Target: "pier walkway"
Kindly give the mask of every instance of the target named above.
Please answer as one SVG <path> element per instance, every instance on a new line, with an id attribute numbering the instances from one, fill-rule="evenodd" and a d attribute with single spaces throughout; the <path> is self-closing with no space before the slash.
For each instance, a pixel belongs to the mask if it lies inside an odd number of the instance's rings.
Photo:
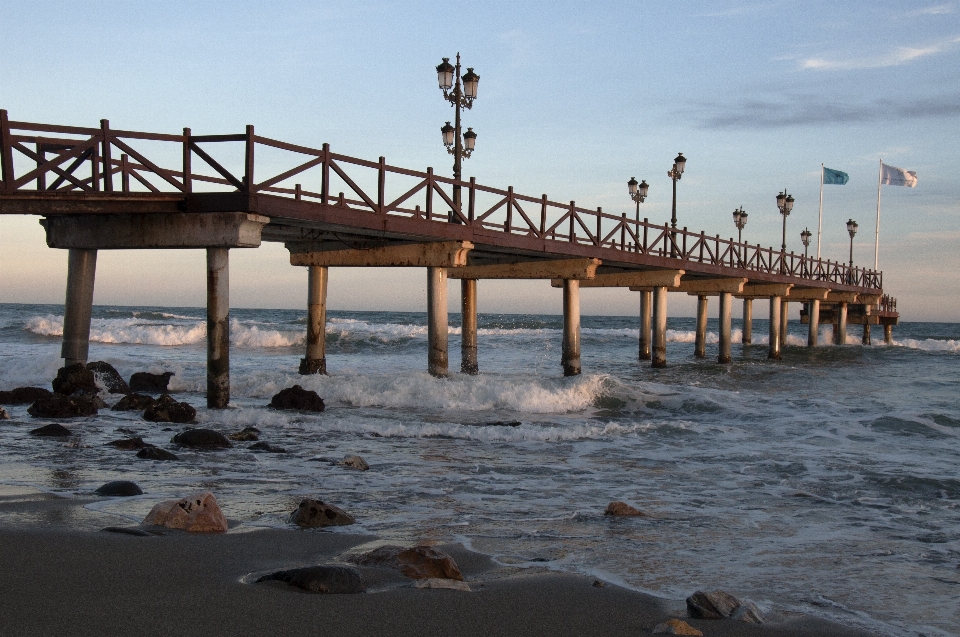
<path id="1" fill-rule="evenodd" d="M 562 291 L 564 318 L 562 364 L 565 375 L 580 374 L 579 290 L 583 287 L 623 287 L 640 293 L 639 359 L 666 366 L 667 292 L 698 295 L 696 356 L 704 357 L 709 296 L 718 296 L 720 325 L 719 363 L 730 363 L 732 298 L 744 300 L 743 343 L 752 341 L 752 301 L 759 298 L 770 302 L 769 357 L 779 360 L 790 301 L 804 304 L 802 319 L 809 324 L 809 346 L 816 346 L 819 322 L 832 322 L 837 343 L 845 335 L 848 321 L 864 324 L 863 343 L 870 343 L 870 325 L 883 325 L 887 342 L 898 319 L 895 300 L 883 295 L 881 272 L 690 231 L 576 205 L 489 186 L 395 166 L 333 153 L 329 146 L 310 148 L 256 135 L 251 125 L 243 133 L 222 135 L 163 134 L 111 129 L 107 120 L 92 128 L 13 121 L 0 109 L 0 214 L 41 215 L 49 247 L 69 250 L 62 356 L 67 365 L 87 360 L 97 251 L 105 249 L 206 249 L 208 290 L 208 405 L 223 408 L 229 401 L 229 249 L 258 247 L 263 241 L 284 242 L 292 265 L 309 268 L 307 349 L 300 373 L 326 373 L 324 332 L 328 267 L 415 267 L 427 269 L 429 372 L 447 375 L 447 277 L 462 280 L 462 372 L 477 373 L 476 281 L 480 279 L 548 279 Z"/>

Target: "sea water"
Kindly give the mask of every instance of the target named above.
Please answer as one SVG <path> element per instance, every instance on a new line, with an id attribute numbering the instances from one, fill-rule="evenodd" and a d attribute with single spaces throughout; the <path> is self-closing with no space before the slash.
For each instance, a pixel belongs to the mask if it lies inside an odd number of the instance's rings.
<path id="1" fill-rule="evenodd" d="M 104 444 L 132 433 L 171 450 L 170 438 L 182 427 L 143 422 L 139 413 L 102 410 L 98 416 L 67 422 L 75 436 L 66 440 L 31 437 L 27 431 L 48 421 L 27 416 L 26 406 L 7 406 L 13 419 L 0 424 L 0 483 L 31 486 L 73 498 L 116 478 L 135 480 L 147 494 L 139 498 L 104 500 L 88 506 L 139 521 L 156 501 L 202 488 L 214 491 L 228 516 L 245 527 L 282 527 L 301 497 L 327 500 L 355 515 L 359 523 L 340 532 L 368 532 L 393 541 L 456 540 L 505 564 L 581 572 L 678 601 L 697 590 L 722 590 L 753 600 L 769 613 L 805 612 L 888 635 L 960 635 L 960 324 L 907 323 L 894 328 L 894 345 L 882 345 L 882 330 L 874 328 L 874 347 L 860 346 L 859 326 L 851 326 L 846 346 L 804 347 L 807 329 L 792 318 L 782 362 L 767 361 L 766 320 L 754 321 L 755 345 L 734 345 L 732 365 L 717 365 L 715 344 L 704 361 L 693 358 L 694 319 L 668 319 L 668 368 L 656 371 L 637 359 L 638 317 L 582 317 L 583 375 L 563 379 L 560 364 L 562 318 L 548 315 L 479 315 L 479 376 L 458 375 L 459 316 L 450 316 L 451 377 L 439 380 L 426 374 L 426 316 L 420 313 L 329 312 L 326 377 L 296 374 L 305 339 L 305 311 L 231 310 L 231 408 L 205 409 L 205 316 L 202 308 L 94 307 L 89 360 L 109 361 L 127 379 L 134 371 L 175 372 L 170 385 L 177 398 L 198 407 L 197 423 L 227 433 L 255 425 L 262 440 L 289 450 L 286 454 L 255 453 L 244 442 L 216 453 L 176 450 L 181 462 L 146 461 Z M 27 385 L 48 387 L 59 366 L 62 306 L 0 305 L 0 390 Z M 328 407 L 320 414 L 280 412 L 265 408 L 273 393 L 296 384 L 318 392 Z M 624 500 L 647 514 L 638 518 L 612 518 L 602 513 L 612 500 Z M 361 454 L 372 467 L 365 473 L 334 465 L 347 454 Z M 708 343 L 716 344 L 716 322 L 710 322 Z"/>

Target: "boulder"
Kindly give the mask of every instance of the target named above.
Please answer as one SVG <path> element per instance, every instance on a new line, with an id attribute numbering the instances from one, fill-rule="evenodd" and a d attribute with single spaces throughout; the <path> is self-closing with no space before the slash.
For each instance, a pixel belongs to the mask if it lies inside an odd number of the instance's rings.
<path id="1" fill-rule="evenodd" d="M 369 465 L 362 457 L 355 455 L 346 455 L 343 460 L 338 463 L 339 465 L 349 469 L 364 471 L 369 470 Z"/>
<path id="2" fill-rule="evenodd" d="M 129 481 L 113 481 L 103 485 L 95 490 L 95 494 L 103 496 L 124 497 L 136 496 L 144 493 L 136 483 Z"/>
<path id="3" fill-rule="evenodd" d="M 689 617 L 703 619 L 721 619 L 729 617 L 741 604 L 740 600 L 723 591 L 716 591 L 708 593 L 697 591 L 686 600 Z"/>
<path id="4" fill-rule="evenodd" d="M 175 435 L 170 441 L 181 446 L 186 447 L 203 450 L 229 448 L 233 446 L 228 439 L 222 434 L 210 429 L 197 428 L 193 429 L 188 429 Z"/>
<path id="5" fill-rule="evenodd" d="M 364 554 L 351 556 L 348 560 L 355 564 L 363 566 L 377 566 L 397 569 L 405 576 L 412 579 L 425 579 L 436 578 L 463 581 L 463 576 L 452 557 L 432 547 L 426 546 L 418 546 L 407 548 L 391 545 L 386 545 Z"/>
<path id="6" fill-rule="evenodd" d="M 47 424 L 49 425 L 34 429 L 29 432 L 31 435 L 40 436 L 62 437 L 71 435 L 70 430 L 58 424 Z"/>
<path id="7" fill-rule="evenodd" d="M 460 581 L 451 579 L 435 578 L 428 578 L 415 581 L 414 586 L 419 589 L 442 589 L 457 590 L 467 592 L 471 592 L 470 586 L 464 581 Z"/>
<path id="8" fill-rule="evenodd" d="M 96 361 L 87 363 L 86 368 L 94 374 L 95 380 L 99 380 L 107 389 L 110 394 L 127 394 L 131 393 L 131 389 L 127 383 L 112 365 L 103 361 Z"/>
<path id="9" fill-rule="evenodd" d="M 204 492 L 176 500 L 168 500 L 155 505 L 142 522 L 143 525 L 163 526 L 169 528 L 202 533 L 225 532 L 228 527 L 226 519 L 219 506 L 212 492 Z"/>
<path id="10" fill-rule="evenodd" d="M 228 439 L 236 441 L 255 441 L 259 440 L 259 435 L 260 431 L 257 427 L 246 427 L 242 430 L 228 435 Z"/>
<path id="11" fill-rule="evenodd" d="M 52 386 L 55 393 L 66 395 L 71 395 L 78 391 L 84 393 L 95 394 L 99 392 L 93 372 L 85 367 L 81 362 L 58 369 L 56 378 L 52 382 Z"/>
<path id="12" fill-rule="evenodd" d="M 192 423 L 196 416 L 196 410 L 192 406 L 185 402 L 178 402 L 166 393 L 145 410 L 142 417 L 147 421 L 156 422 Z"/>
<path id="13" fill-rule="evenodd" d="M 319 412 L 323 411 L 325 407 L 324 402 L 315 391 L 305 390 L 300 385 L 294 385 L 293 387 L 282 390 L 272 397 L 269 407 L 275 409 L 309 411 Z"/>
<path id="14" fill-rule="evenodd" d="M 760 609 L 752 602 L 748 601 L 743 601 L 734 611 L 730 616 L 730 619 L 749 623 L 762 624 L 766 621 Z"/>
<path id="15" fill-rule="evenodd" d="M 179 460 L 179 457 L 171 452 L 155 446 L 149 446 L 140 450 L 136 455 L 138 458 L 143 459 L 163 461 L 170 461 Z"/>
<path id="16" fill-rule="evenodd" d="M 0 408 L 0 420 L 3 420 L 10 419 L 10 417 L 6 410 L 1 407 Z"/>
<path id="17" fill-rule="evenodd" d="M 40 398 L 28 408 L 28 413 L 33 416 L 47 418 L 70 418 L 96 415 L 98 411 L 98 402 L 95 395 L 82 395 L 68 396 L 56 394 L 51 394 Z"/>
<path id="18" fill-rule="evenodd" d="M 149 409 L 156 403 L 156 399 L 144 394 L 134 393 L 128 393 L 112 407 L 112 410 L 119 411 L 143 411 Z"/>
<path id="19" fill-rule="evenodd" d="M 272 453 L 287 453 L 286 449 L 281 447 L 272 445 L 266 442 L 260 441 L 262 442 L 257 442 L 249 446 L 248 449 L 255 451 L 262 451 Z"/>
<path id="20" fill-rule="evenodd" d="M 340 566 L 315 566 L 281 571 L 260 577 L 256 582 L 279 581 L 312 593 L 325 594 L 347 594 L 362 593 L 366 591 L 366 585 L 362 576 L 356 569 Z"/>
<path id="21" fill-rule="evenodd" d="M 641 511 L 621 501 L 614 501 L 609 503 L 603 515 L 618 516 L 644 516 L 645 514 Z"/>
<path id="22" fill-rule="evenodd" d="M 694 636 L 702 637 L 703 633 L 699 630 L 691 626 L 682 620 L 674 618 L 656 625 L 652 632 L 655 634 L 668 634 Z"/>
<path id="23" fill-rule="evenodd" d="M 303 499 L 287 521 L 304 528 L 312 528 L 330 526 L 338 526 L 354 524 L 356 519 L 334 505 L 327 504 L 321 501 L 310 499 Z"/>
<path id="24" fill-rule="evenodd" d="M 137 372 L 130 377 L 129 387 L 132 392 L 167 393 L 170 378 L 175 375 L 173 372 L 165 372 L 160 374 L 156 374 L 145 372 Z"/>
<path id="25" fill-rule="evenodd" d="M 141 437 L 130 437 L 132 438 L 117 439 L 104 444 L 107 446 L 111 446 L 121 450 L 138 450 L 154 446 L 143 441 Z"/>
<path id="26" fill-rule="evenodd" d="M 22 387 L 7 391 L 0 391 L 0 404 L 31 404 L 35 402 L 40 398 L 49 396 L 53 393 L 45 388 L 33 387 Z"/>

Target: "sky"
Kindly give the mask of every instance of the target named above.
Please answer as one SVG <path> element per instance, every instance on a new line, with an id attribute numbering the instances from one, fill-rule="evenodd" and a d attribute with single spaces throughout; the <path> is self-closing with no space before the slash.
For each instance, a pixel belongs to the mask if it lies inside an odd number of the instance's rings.
<path id="1" fill-rule="evenodd" d="M 94 127 L 105 117 L 114 128 L 176 133 L 188 125 L 195 134 L 238 133 L 252 123 L 260 135 L 315 147 L 328 142 L 335 152 L 411 168 L 452 172 L 438 129 L 454 115 L 437 86 L 435 65 L 457 54 L 481 76 L 478 98 L 463 120 L 478 133 L 477 150 L 464 164 L 464 174 L 486 184 L 617 213 L 634 211 L 625 183 L 634 176 L 651 184 L 640 215 L 662 224 L 671 214 L 669 169 L 678 151 L 689 159 L 678 189 L 678 225 L 727 237 L 736 236 L 731 213 L 741 204 L 749 215 L 744 240 L 779 247 L 782 228 L 774 197 L 785 188 L 797 199 L 787 223 L 787 248 L 801 253 L 800 230 L 817 228 L 821 164 L 850 174 L 848 185 L 824 187 L 822 257 L 845 261 L 848 257 L 847 219 L 859 221 L 853 261 L 873 267 L 879 161 L 918 172 L 917 188 L 883 187 L 879 253 L 885 292 L 898 298 L 902 320 L 960 321 L 960 2 L 771 1 L 651 2 L 301 2 L 0 1 L 4 56 L 0 69 L 0 104 L 13 120 Z M 194 251 L 100 251 L 94 303 L 121 305 L 203 306 L 205 298 L 204 252 Z M 0 302 L 63 303 L 66 278 L 66 252 L 47 248 L 37 216 L 0 217 Z M 283 246 L 266 243 L 261 249 L 231 250 L 231 306 L 306 308 L 306 269 L 291 266 Z M 422 269 L 332 269 L 327 303 L 330 310 L 425 310 L 426 273 Z M 481 281 L 479 287 L 479 312 L 561 313 L 561 293 L 542 281 Z M 583 314 L 635 314 L 639 296 L 626 290 L 583 290 Z M 671 315 L 693 315 L 694 300 L 671 294 Z M 451 282 L 450 311 L 458 311 L 459 293 Z"/>

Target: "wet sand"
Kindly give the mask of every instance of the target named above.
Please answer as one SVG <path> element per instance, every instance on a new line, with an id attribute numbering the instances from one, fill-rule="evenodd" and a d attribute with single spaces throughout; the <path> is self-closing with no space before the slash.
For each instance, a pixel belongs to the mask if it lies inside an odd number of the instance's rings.
<path id="1" fill-rule="evenodd" d="M 612 585 L 593 587 L 593 578 L 556 573 L 502 568 L 482 556 L 457 546 L 443 546 L 456 560 L 474 592 L 414 588 L 390 571 L 362 569 L 371 591 L 356 595 L 315 595 L 279 584 L 249 584 L 253 576 L 286 568 L 335 562 L 353 549 L 377 539 L 367 536 L 297 530 L 236 528 L 220 535 L 193 535 L 171 531 L 161 536 L 144 537 L 103 532 L 98 528 L 131 524 L 104 514 L 81 508 L 85 501 L 26 492 L 6 495 L 0 501 L 0 636 L 56 636 L 246 635 L 431 636 L 648 635 L 657 623 L 679 616 L 708 636 L 811 636 L 861 637 L 868 634 L 804 616 L 778 617 L 761 627 L 728 620 L 715 621 L 687 619 L 683 601 L 664 600 Z"/>

